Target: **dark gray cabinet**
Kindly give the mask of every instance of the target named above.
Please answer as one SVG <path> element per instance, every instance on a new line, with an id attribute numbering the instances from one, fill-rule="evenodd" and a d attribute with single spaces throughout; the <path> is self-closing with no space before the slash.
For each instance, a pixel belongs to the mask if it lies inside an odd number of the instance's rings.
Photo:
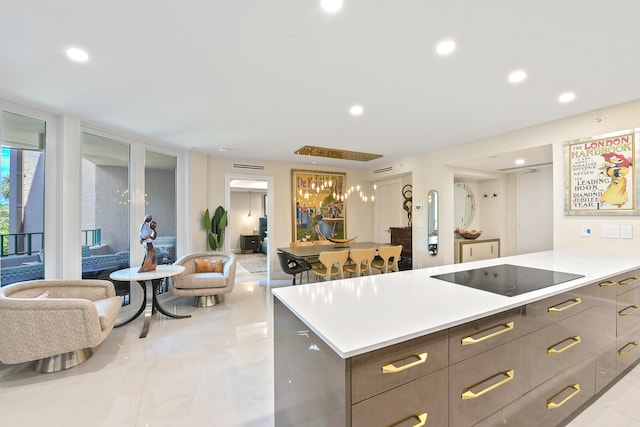
<path id="1" fill-rule="evenodd" d="M 241 235 L 241 249 L 242 253 L 247 253 L 258 252 L 260 247 L 260 240 L 259 235 L 255 234 L 256 235 Z"/>
<path id="2" fill-rule="evenodd" d="M 636 270 L 583 286 L 583 287 L 438 332 L 343 360 L 331 350 L 291 312 L 276 299 L 274 336 L 275 348 L 275 400 L 276 426 L 298 425 L 367 426 L 407 424 L 441 426 L 524 426 L 557 425 L 577 411 L 591 398 L 640 359 L 640 271 Z"/>

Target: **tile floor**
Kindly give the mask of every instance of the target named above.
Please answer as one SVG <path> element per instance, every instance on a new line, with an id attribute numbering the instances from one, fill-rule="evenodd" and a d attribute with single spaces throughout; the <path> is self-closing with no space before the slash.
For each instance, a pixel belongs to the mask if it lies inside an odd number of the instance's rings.
<path id="1" fill-rule="evenodd" d="M 266 282 L 263 274 L 252 274 L 239 267 L 238 272 L 238 285 L 222 305 L 204 309 L 191 307 L 189 298 L 160 297 L 164 306 L 179 313 L 192 313 L 191 319 L 167 319 L 158 314 L 153 318 L 147 339 L 138 339 L 142 324 L 142 317 L 127 325 L 114 330 L 87 363 L 69 370 L 52 374 L 36 374 L 30 364 L 16 365 L 0 365 L 0 426 L 29 427 L 38 425 L 74 427 L 97 426 L 111 427 L 202 426 L 231 427 L 238 426 L 273 427 L 273 371 L 271 287 L 290 285 L 290 280 Z M 640 416 L 635 407 L 640 391 L 640 366 L 612 388 L 599 400 L 569 424 L 573 427 L 620 425 L 640 425 Z"/>

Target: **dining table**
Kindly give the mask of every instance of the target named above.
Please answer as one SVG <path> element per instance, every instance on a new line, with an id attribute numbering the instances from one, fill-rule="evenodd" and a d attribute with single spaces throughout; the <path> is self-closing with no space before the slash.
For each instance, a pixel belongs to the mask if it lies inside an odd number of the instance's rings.
<path id="1" fill-rule="evenodd" d="M 304 259 L 318 257 L 321 252 L 328 251 L 338 251 L 346 249 L 350 250 L 353 249 L 368 249 L 373 247 L 377 249 L 382 246 L 396 246 L 389 243 L 367 242 L 350 242 L 346 243 L 337 243 L 317 245 L 278 247 L 277 251 L 286 253 L 296 259 Z"/>

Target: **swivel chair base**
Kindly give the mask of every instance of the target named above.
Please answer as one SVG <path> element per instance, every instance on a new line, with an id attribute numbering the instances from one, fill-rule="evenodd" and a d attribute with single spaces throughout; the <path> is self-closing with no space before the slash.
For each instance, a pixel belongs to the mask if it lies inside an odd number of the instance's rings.
<path id="1" fill-rule="evenodd" d="M 36 361 L 34 368 L 36 372 L 43 373 L 50 373 L 57 372 L 74 367 L 83 363 L 91 357 L 93 353 L 92 348 L 87 348 L 44 358 Z"/>
<path id="2" fill-rule="evenodd" d="M 225 297 L 222 295 L 209 295 L 207 296 L 197 296 L 194 298 L 193 307 L 210 307 L 223 302 Z"/>

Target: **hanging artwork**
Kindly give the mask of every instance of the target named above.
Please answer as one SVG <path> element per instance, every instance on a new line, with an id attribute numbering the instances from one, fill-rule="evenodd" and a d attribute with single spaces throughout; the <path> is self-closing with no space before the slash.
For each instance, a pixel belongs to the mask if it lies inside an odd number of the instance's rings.
<path id="1" fill-rule="evenodd" d="M 292 226 L 293 241 L 309 241 L 331 239 L 344 239 L 346 235 L 346 205 L 344 200 L 346 185 L 346 174 L 338 172 L 312 171 L 301 170 L 292 170 L 293 228 Z"/>
<path id="2" fill-rule="evenodd" d="M 567 142 L 565 148 L 567 171 L 565 199 L 565 214 L 570 215 L 636 215 L 638 210 L 636 182 L 635 177 L 635 144 L 639 131 L 636 129 Z"/>

